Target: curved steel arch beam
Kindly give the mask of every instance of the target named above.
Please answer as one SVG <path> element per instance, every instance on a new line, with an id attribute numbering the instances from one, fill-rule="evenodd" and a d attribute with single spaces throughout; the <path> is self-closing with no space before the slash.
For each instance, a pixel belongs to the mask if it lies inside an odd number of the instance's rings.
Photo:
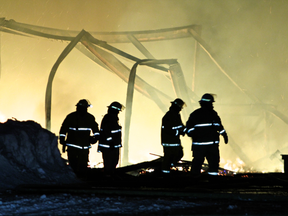
<path id="1" fill-rule="evenodd" d="M 125 126 L 124 133 L 125 131 L 124 138 L 124 145 L 123 143 L 124 149 L 123 160 L 124 164 L 128 164 L 129 146 L 129 136 L 131 120 L 132 110 L 133 97 L 134 93 L 134 89 L 136 74 L 136 70 L 139 64 L 140 65 L 148 65 L 146 66 L 157 64 L 169 64 L 169 65 L 177 63 L 176 59 L 161 60 L 151 59 L 146 59 L 138 61 L 137 61 L 133 66 L 130 72 L 128 84 L 127 89 L 126 103 L 125 122 Z"/>
<path id="2" fill-rule="evenodd" d="M 46 89 L 45 100 L 45 107 L 46 125 L 46 129 L 50 130 L 51 128 L 51 110 L 52 90 L 52 86 L 53 80 L 55 76 L 56 72 L 58 68 L 61 63 L 70 52 L 77 44 L 86 33 L 83 29 L 68 45 L 63 51 L 60 55 L 57 60 L 53 66 L 49 75 L 48 81 Z"/>
<path id="3" fill-rule="evenodd" d="M 141 42 L 157 41 L 191 37 L 191 34 L 189 33 L 189 29 L 193 29 L 193 30 L 197 31 L 202 27 L 199 25 L 188 25 L 186 26 L 151 30 L 135 31 L 108 31 L 104 32 L 100 31 L 89 31 L 93 36 L 105 41 L 109 43 L 129 43 L 130 41 L 127 37 L 127 35 L 134 35 L 135 38 Z M 4 18 L 0 18 L 0 31 L 4 31 L 4 29 L 12 29 L 15 31 L 25 32 L 32 35 L 35 33 L 39 36 L 44 35 L 48 36 L 53 39 L 64 40 L 71 40 L 78 35 L 79 31 L 71 30 L 65 30 L 45 27 L 33 25 L 17 22 L 11 19 L 7 20 Z"/>

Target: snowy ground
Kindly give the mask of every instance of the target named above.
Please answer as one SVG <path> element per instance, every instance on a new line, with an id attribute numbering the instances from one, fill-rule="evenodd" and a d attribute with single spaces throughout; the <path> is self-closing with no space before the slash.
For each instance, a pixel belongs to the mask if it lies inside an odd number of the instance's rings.
<path id="1" fill-rule="evenodd" d="M 66 194 L 48 195 L 42 194 L 44 195 L 15 195 L 6 198 L 2 198 L 0 202 L 0 215 L 67 215 L 83 215 L 120 214 L 126 215 L 149 214 L 162 214 L 167 215 L 170 210 L 190 208 L 200 205 L 191 201 L 186 201 L 182 199 L 173 200 L 157 198 L 125 197 L 117 196 L 119 197 L 101 197 L 93 195 L 76 195 Z"/>
<path id="2" fill-rule="evenodd" d="M 93 194 L 76 194 L 63 193 L 59 194 L 28 194 L 24 195 L 18 194 L 1 194 L 0 203 L 0 215 L 287 215 L 288 210 L 286 202 L 269 202 L 245 200 L 239 201 L 239 200 L 207 199 L 201 199 L 182 197 L 151 197 L 111 196 L 100 196 Z"/>

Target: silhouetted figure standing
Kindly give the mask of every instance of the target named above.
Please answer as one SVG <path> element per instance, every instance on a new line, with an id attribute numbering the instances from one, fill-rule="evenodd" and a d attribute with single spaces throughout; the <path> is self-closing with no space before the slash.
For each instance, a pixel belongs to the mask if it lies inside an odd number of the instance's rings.
<path id="1" fill-rule="evenodd" d="M 123 110 L 125 107 L 121 104 L 118 102 L 113 102 L 108 106 L 108 110 L 107 113 L 103 118 L 101 123 L 100 132 L 100 138 L 98 146 L 98 152 L 102 152 L 102 155 L 104 167 L 104 171 L 107 176 L 113 175 L 117 166 L 119 159 L 120 149 L 122 146 L 122 128 L 119 124 L 119 120 L 118 116 L 119 112 Z"/>
<path id="2" fill-rule="evenodd" d="M 202 165 L 206 157 L 208 162 L 209 168 L 208 174 L 213 175 L 218 175 L 218 171 L 220 159 L 219 148 L 219 135 L 222 135 L 226 145 L 228 142 L 228 137 L 226 132 L 217 113 L 214 109 L 213 105 L 214 99 L 214 95 L 205 93 L 199 102 L 201 107 L 190 114 L 190 116 L 186 124 L 188 136 L 192 137 L 192 148 L 193 154 L 192 169 L 192 173 L 197 175 L 201 173 Z"/>
<path id="3" fill-rule="evenodd" d="M 185 127 L 182 122 L 181 118 L 180 113 L 185 104 L 181 99 L 178 98 L 171 102 L 171 105 L 168 112 L 166 113 L 162 119 L 161 138 L 161 143 L 163 147 L 164 155 L 163 161 L 162 164 L 162 172 L 165 173 L 170 173 L 170 168 L 176 163 L 183 157 L 183 148 L 181 144 L 180 135 L 185 135 Z"/>
<path id="4" fill-rule="evenodd" d="M 69 164 L 75 173 L 78 177 L 85 178 L 87 173 L 87 167 L 89 159 L 89 148 L 91 148 L 91 144 L 95 144 L 98 140 L 100 135 L 99 130 L 98 124 L 95 120 L 95 117 L 86 110 L 91 106 L 89 101 L 85 99 L 81 99 L 76 105 L 76 111 L 69 114 L 67 116 L 63 122 L 60 131 L 60 142 L 63 146 L 63 153 L 68 146 L 67 153 Z"/>

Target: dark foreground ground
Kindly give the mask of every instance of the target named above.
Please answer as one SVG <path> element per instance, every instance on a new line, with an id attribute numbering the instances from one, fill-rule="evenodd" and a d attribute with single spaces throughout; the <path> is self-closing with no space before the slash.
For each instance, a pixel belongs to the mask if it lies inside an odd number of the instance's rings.
<path id="1" fill-rule="evenodd" d="M 203 175 L 199 177 L 190 176 L 182 173 L 175 173 L 169 176 L 163 176 L 152 174 L 147 174 L 135 177 L 128 175 L 117 175 L 113 177 L 104 177 L 97 170 L 90 172 L 90 178 L 78 184 L 60 185 L 41 185 L 27 186 L 23 185 L 12 191 L 7 191 L 1 194 L 0 207 L 0 215 L 288 215 L 288 178 L 286 174 L 279 173 L 259 174 L 242 174 L 230 176 L 220 176 L 212 177 L 207 175 Z"/>
<path id="2" fill-rule="evenodd" d="M 83 193 L 79 194 L 71 193 L 61 193 L 51 194 L 43 193 L 41 194 L 24 194 L 18 195 L 14 194 L 1 196 L 0 215 L 287 215 L 288 208 L 287 201 L 271 201 L 247 199 L 240 200 L 234 199 L 226 199 L 214 197 L 197 198 L 197 196 L 191 197 L 175 197 L 161 196 L 157 197 L 153 196 L 125 196 L 121 195 L 115 196 L 102 196 L 92 193 Z"/>

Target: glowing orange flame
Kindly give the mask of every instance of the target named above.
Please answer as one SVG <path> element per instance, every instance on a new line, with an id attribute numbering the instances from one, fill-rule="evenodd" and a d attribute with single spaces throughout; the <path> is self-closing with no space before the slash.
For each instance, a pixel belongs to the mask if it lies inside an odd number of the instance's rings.
<path id="1" fill-rule="evenodd" d="M 235 163 L 231 162 L 233 161 L 227 160 L 225 166 L 224 164 L 224 169 L 226 169 L 232 171 L 236 173 L 239 172 L 243 172 L 245 171 L 244 168 L 245 165 L 243 161 L 238 158 L 236 158 L 236 162 Z"/>

